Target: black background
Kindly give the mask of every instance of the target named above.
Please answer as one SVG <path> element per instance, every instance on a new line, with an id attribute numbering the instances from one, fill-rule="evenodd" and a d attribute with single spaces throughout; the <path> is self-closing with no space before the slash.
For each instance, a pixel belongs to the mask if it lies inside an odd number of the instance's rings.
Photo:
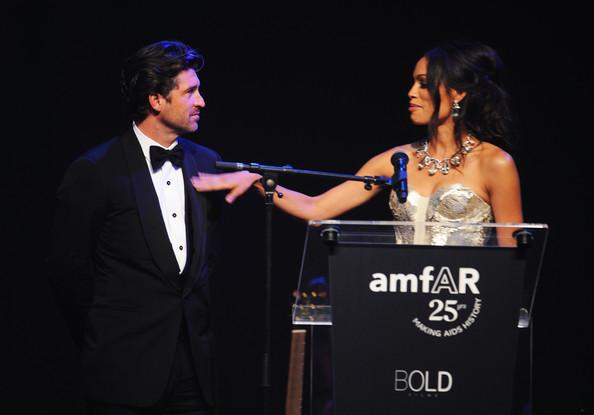
<path id="1" fill-rule="evenodd" d="M 44 5 L 6 5 L 2 28 L 3 108 L 4 145 L 10 161 L 2 165 L 5 186 L 2 222 L 7 269 L 2 297 L 2 355 L 11 371 L 2 370 L 1 390 L 20 408 L 19 413 L 81 413 L 77 353 L 47 283 L 44 262 L 48 249 L 54 193 L 68 164 L 82 152 L 130 126 L 121 113 L 118 80 L 121 60 L 143 45 L 163 39 L 177 39 L 193 45 L 206 56 L 206 67 L 200 74 L 206 105 L 195 140 L 220 152 L 225 160 L 293 165 L 298 168 L 353 173 L 368 158 L 388 148 L 423 136 L 425 132 L 408 123 L 407 94 L 415 61 L 438 40 L 461 37 L 479 39 L 497 48 L 507 65 L 522 134 L 515 156 L 522 179 L 525 221 L 550 225 L 550 237 L 534 312 L 535 415 L 592 413 L 593 365 L 591 332 L 593 325 L 590 297 L 592 274 L 588 257 L 592 224 L 591 151 L 593 104 L 593 49 L 587 40 L 591 23 L 585 10 L 566 1 L 547 8 L 485 3 L 444 2 L 438 6 L 365 2 L 322 1 L 269 4 L 249 2 L 231 6 L 201 2 L 131 3 L 125 6 L 108 2 Z M 222 384 L 222 408 L 227 413 L 261 413 L 260 367 L 263 333 L 264 269 L 264 211 L 261 197 L 251 192 L 227 210 L 225 257 L 214 284 Z M 275 413 L 282 413 L 289 340 L 291 294 L 296 285 L 305 224 L 277 211 L 274 218 L 273 391 Z M 386 194 L 342 217 L 346 219 L 389 219 Z M 313 195 L 333 183 L 292 177 L 282 183 Z"/>

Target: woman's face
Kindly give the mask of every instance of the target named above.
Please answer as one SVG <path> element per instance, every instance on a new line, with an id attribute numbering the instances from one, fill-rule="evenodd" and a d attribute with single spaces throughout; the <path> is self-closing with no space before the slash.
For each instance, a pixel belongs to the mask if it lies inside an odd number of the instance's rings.
<path id="1" fill-rule="evenodd" d="M 409 109 L 411 120 L 415 125 L 427 125 L 430 121 L 435 108 L 427 85 L 427 79 L 428 61 L 424 56 L 416 64 L 413 74 L 413 84 L 408 93 L 409 101 Z M 441 101 L 438 115 L 439 125 L 451 119 L 451 109 L 454 99 L 453 94 L 448 94 L 444 86 L 440 84 L 439 89 Z"/>

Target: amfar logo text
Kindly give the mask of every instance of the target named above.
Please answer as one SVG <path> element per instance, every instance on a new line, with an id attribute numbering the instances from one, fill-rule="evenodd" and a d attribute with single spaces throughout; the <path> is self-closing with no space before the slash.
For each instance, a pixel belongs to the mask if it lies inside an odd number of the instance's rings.
<path id="1" fill-rule="evenodd" d="M 450 391 L 453 385 L 453 378 L 450 372 L 441 370 L 436 373 L 431 374 L 428 370 L 423 371 L 419 370 L 413 370 L 409 372 L 405 370 L 395 370 L 395 390 L 400 392 L 405 391 L 430 393 L 437 392 L 443 393 Z"/>
<path id="2" fill-rule="evenodd" d="M 436 277 L 433 273 L 435 268 L 432 266 L 426 266 L 420 275 L 399 273 L 392 273 L 388 275 L 381 273 L 372 273 L 373 280 L 369 284 L 369 289 L 373 292 L 389 292 L 416 293 L 420 292 L 425 293 L 439 294 L 443 291 L 453 294 L 465 294 L 469 291 L 474 294 L 480 294 L 477 284 L 480 278 L 480 275 L 477 269 L 466 267 L 460 267 L 458 271 L 457 279 L 454 278 L 449 267 L 441 267 Z"/>

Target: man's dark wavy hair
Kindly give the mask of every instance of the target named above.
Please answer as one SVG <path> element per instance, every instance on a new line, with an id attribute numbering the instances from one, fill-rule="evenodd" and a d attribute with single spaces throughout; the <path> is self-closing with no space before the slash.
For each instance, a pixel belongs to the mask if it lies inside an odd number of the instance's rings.
<path id="1" fill-rule="evenodd" d="M 140 49 L 125 61 L 121 73 L 121 90 L 125 106 L 128 113 L 135 122 L 141 122 L 152 110 L 148 101 L 148 96 L 152 94 L 160 94 L 167 97 L 172 89 L 176 88 L 175 79 L 180 72 L 189 69 L 193 69 L 197 72 L 204 66 L 203 56 L 194 49 L 182 42 L 165 40 L 148 45 Z"/>
<path id="2" fill-rule="evenodd" d="M 428 61 L 428 69 L 427 78 L 428 86 L 435 108 L 433 115 L 428 127 L 430 138 L 435 135 L 438 124 L 438 111 L 440 104 L 439 85 L 443 84 L 446 89 L 454 89 L 460 92 L 466 92 L 466 96 L 459 103 L 461 109 L 459 117 L 455 118 L 455 135 L 459 145 L 462 141 L 462 129 L 483 140 L 492 142 L 497 145 L 507 148 L 511 147 L 513 117 L 509 95 L 502 85 L 503 67 L 502 60 L 494 49 L 478 41 L 464 40 L 446 41 L 424 54 Z"/>

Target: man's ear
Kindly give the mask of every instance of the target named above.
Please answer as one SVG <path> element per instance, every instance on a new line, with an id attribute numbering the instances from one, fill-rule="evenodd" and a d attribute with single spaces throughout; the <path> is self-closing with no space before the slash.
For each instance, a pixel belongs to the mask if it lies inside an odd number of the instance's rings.
<path id="1" fill-rule="evenodd" d="M 161 110 L 164 97 L 159 94 L 149 94 L 148 97 L 149 104 L 152 109 L 157 112 L 160 112 Z"/>

